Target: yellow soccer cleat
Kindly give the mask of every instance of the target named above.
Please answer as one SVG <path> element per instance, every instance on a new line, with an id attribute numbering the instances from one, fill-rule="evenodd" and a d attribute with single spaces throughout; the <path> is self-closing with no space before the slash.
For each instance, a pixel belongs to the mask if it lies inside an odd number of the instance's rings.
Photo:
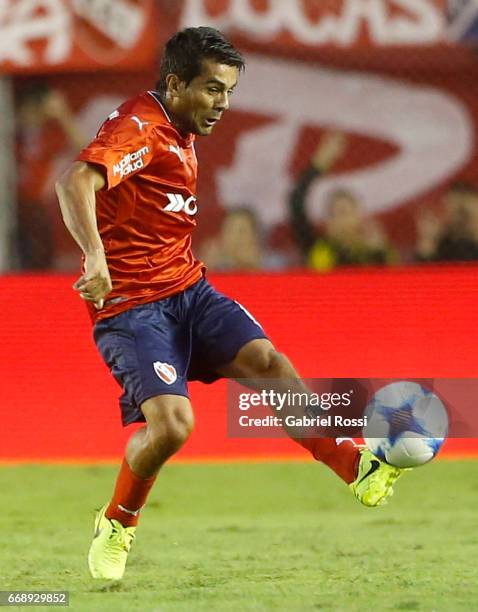
<path id="1" fill-rule="evenodd" d="M 393 486 L 396 481 L 402 474 L 404 470 L 390 465 L 381 461 L 366 448 L 360 450 L 361 455 L 358 470 L 358 474 L 356 480 L 349 485 L 356 498 L 366 506 L 373 507 L 385 504 L 390 496 L 393 495 Z"/>
<path id="2" fill-rule="evenodd" d="M 109 580 L 120 580 L 123 576 L 125 569 L 128 554 L 135 536 L 136 527 L 125 527 L 118 521 L 114 519 L 108 519 L 105 515 L 106 505 L 98 511 L 95 522 L 95 529 L 94 538 L 91 545 L 88 556 L 88 563 L 91 574 L 93 578 Z"/>

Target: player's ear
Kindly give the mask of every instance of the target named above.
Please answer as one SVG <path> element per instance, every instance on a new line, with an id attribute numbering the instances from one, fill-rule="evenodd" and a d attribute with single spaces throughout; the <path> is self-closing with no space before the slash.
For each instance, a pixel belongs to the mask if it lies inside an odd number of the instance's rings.
<path id="1" fill-rule="evenodd" d="M 170 96 L 174 98 L 180 96 L 184 90 L 186 84 L 175 74 L 168 74 L 166 78 L 167 91 Z"/>

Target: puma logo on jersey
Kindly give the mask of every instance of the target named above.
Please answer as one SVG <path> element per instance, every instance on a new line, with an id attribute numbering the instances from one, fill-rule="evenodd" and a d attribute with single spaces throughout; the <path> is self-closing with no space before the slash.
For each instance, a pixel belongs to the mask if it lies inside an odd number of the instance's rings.
<path id="1" fill-rule="evenodd" d="M 167 204 L 164 210 L 170 212 L 180 212 L 184 211 L 188 215 L 192 216 L 196 214 L 198 210 L 196 203 L 196 196 L 191 196 L 185 200 L 182 194 L 176 194 L 168 193 L 167 196 L 169 200 L 169 204 Z"/>
<path id="2" fill-rule="evenodd" d="M 175 146 L 170 144 L 169 147 L 169 151 L 177 155 L 181 162 L 185 161 L 183 159 L 181 150 L 179 146 Z"/>
<path id="3" fill-rule="evenodd" d="M 143 156 L 149 153 L 149 149 L 146 145 L 140 149 L 132 153 L 129 153 L 122 158 L 118 163 L 113 165 L 113 174 L 115 177 L 118 173 L 122 179 L 123 178 L 136 171 L 144 167 L 144 163 Z"/>
<path id="4" fill-rule="evenodd" d="M 149 122 L 143 122 L 136 116 L 132 116 L 131 119 L 137 123 L 140 130 L 141 132 L 143 127 L 144 126 L 149 124 Z"/>

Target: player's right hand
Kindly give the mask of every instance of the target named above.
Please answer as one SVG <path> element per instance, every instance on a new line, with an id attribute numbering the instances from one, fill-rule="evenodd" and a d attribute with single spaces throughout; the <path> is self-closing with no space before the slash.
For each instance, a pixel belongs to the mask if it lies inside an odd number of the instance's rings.
<path id="1" fill-rule="evenodd" d="M 102 309 L 104 305 L 104 299 L 112 291 L 112 284 L 106 260 L 104 253 L 94 253 L 85 257 L 85 273 L 74 283 L 73 288 L 80 293 L 80 297 L 85 300 L 93 302 L 97 309 Z"/>

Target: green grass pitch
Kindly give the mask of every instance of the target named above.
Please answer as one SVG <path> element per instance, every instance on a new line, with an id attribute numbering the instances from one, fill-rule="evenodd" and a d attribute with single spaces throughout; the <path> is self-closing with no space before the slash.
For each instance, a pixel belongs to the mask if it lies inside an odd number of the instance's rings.
<path id="1" fill-rule="evenodd" d="M 170 465 L 162 472 L 145 510 L 123 582 L 115 585 L 93 581 L 87 573 L 86 556 L 92 531 L 94 508 L 104 504 L 112 489 L 116 468 L 101 466 L 4 466 L 0 468 L 1 509 L 0 514 L 0 590 L 70 590 L 70 609 L 88 612 L 117 611 L 284 611 L 328 610 L 332 611 L 401 610 L 438 611 L 473 610 L 478 604 L 478 542 L 477 519 L 478 497 L 477 461 L 439 461 L 404 475 L 389 506 L 372 510 L 361 507 L 337 478 L 323 466 L 312 463 Z"/>

